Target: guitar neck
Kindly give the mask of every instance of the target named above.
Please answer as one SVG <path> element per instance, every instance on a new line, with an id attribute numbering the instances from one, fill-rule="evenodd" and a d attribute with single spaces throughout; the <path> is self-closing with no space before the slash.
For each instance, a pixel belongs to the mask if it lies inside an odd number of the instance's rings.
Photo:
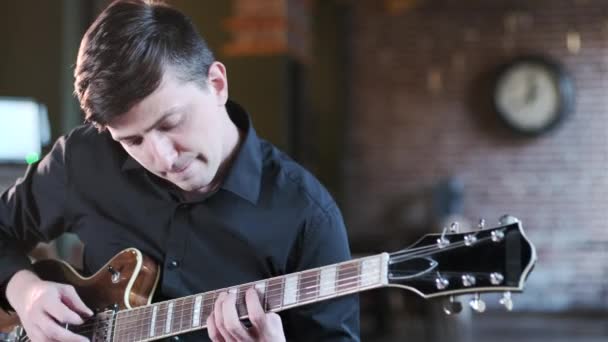
<path id="1" fill-rule="evenodd" d="M 237 298 L 236 306 L 240 319 L 248 318 L 244 296 L 248 289 L 255 287 L 267 312 L 276 312 L 295 307 L 387 285 L 387 271 L 388 253 L 383 253 L 367 257 L 259 281 L 171 300 L 133 309 L 120 311 L 116 314 L 113 326 L 113 340 L 148 341 L 206 328 L 206 320 L 211 313 L 215 302 L 220 293 L 225 292 L 236 293 Z"/>

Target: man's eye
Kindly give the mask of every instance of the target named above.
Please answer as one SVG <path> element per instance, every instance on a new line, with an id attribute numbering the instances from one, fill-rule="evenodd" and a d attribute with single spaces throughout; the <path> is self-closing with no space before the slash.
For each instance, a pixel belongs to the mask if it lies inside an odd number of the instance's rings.
<path id="1" fill-rule="evenodd" d="M 177 125 L 172 125 L 166 124 L 159 127 L 160 132 L 161 131 L 168 131 L 174 128 Z"/>
<path id="2" fill-rule="evenodd" d="M 162 131 L 168 131 L 178 126 L 179 124 L 179 122 L 167 122 L 160 126 L 159 125 L 159 130 Z"/>
<path id="3" fill-rule="evenodd" d="M 142 140 L 141 138 L 132 138 L 134 139 L 129 139 L 124 141 L 124 143 L 128 146 L 136 146 L 141 144 Z"/>

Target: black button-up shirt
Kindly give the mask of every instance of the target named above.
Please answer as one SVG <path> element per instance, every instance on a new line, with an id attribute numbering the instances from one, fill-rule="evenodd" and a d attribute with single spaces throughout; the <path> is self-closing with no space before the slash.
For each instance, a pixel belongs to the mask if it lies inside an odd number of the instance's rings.
<path id="1" fill-rule="evenodd" d="M 119 251 L 134 246 L 161 264 L 162 275 L 156 294 L 157 299 L 174 298 L 236 285 L 347 260 L 350 256 L 344 223 L 336 203 L 317 179 L 267 141 L 258 138 L 245 111 L 232 101 L 227 107 L 231 119 L 246 135 L 223 185 L 214 193 L 195 200 L 184 200 L 177 188 L 147 171 L 126 153 L 107 133 L 99 133 L 91 126 L 81 126 L 57 141 L 50 153 L 39 163 L 30 167 L 24 177 L 2 195 L 0 203 L 0 284 L 5 284 L 17 270 L 31 267 L 25 252 L 39 241 L 48 241 L 67 231 L 77 234 L 85 246 L 84 258 L 85 272 L 94 273 Z M 287 340 L 359 340 L 359 312 L 357 295 L 351 295 L 281 312 Z M 183 340 L 206 340 L 206 330 L 184 335 Z M 0 298 L 5 301 L 3 289 Z"/>

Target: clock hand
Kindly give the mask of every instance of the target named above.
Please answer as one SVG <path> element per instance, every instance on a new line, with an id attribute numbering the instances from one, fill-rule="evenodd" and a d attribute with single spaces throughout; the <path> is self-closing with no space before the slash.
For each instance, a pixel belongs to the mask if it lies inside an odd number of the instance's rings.
<path id="1" fill-rule="evenodd" d="M 525 100 L 526 105 L 530 104 L 536 99 L 538 91 L 538 84 L 532 78 L 532 82 L 528 84 Z"/>

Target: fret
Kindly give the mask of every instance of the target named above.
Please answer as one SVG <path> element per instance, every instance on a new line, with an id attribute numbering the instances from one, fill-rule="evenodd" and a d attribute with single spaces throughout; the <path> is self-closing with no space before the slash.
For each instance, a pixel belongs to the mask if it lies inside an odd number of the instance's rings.
<path id="1" fill-rule="evenodd" d="M 154 305 L 158 307 L 156 320 L 155 325 L 155 329 L 154 336 L 161 336 L 167 333 L 165 331 L 166 326 L 168 307 L 169 306 L 168 302 L 164 302 Z"/>
<path id="2" fill-rule="evenodd" d="M 372 285 L 379 284 L 381 281 L 380 262 L 380 258 L 377 256 L 375 256 L 362 260 L 361 265 L 361 287 L 371 286 Z"/>
<path id="3" fill-rule="evenodd" d="M 233 289 L 235 290 L 236 298 L 236 305 L 237 313 L 238 317 L 243 317 L 247 315 L 248 315 L 248 313 L 246 305 L 246 300 L 245 298 L 246 292 L 250 286 L 251 285 L 246 285 L 244 286 L 238 286 L 240 287 Z"/>
<path id="4" fill-rule="evenodd" d="M 320 272 L 317 268 L 316 270 L 305 271 L 300 274 L 298 285 L 298 302 L 304 302 L 316 299 L 319 293 L 319 288 Z"/>
<path id="5" fill-rule="evenodd" d="M 214 307 L 215 302 L 219 293 L 220 292 L 214 291 L 212 292 L 208 292 L 204 294 L 201 314 L 202 318 L 203 319 L 201 319 L 204 323 L 206 327 L 206 322 L 209 316 L 213 313 Z"/>
<path id="6" fill-rule="evenodd" d="M 265 300 L 266 305 L 265 306 L 266 311 L 277 311 L 282 307 L 283 303 L 282 301 L 283 297 L 284 281 L 284 277 L 278 277 L 269 280 L 267 284 Z"/>
<path id="7" fill-rule="evenodd" d="M 285 276 L 285 286 L 283 300 L 283 306 L 287 306 L 297 302 L 297 291 L 299 275 L 297 272 L 296 274 L 292 274 Z"/>
<path id="8" fill-rule="evenodd" d="M 125 311 L 117 313 L 116 324 L 116 328 L 115 335 L 117 336 L 116 340 L 124 341 L 122 340 L 128 341 L 132 336 L 132 331 L 131 327 L 135 324 L 134 316 L 133 316 L 131 311 Z"/>
<path id="9" fill-rule="evenodd" d="M 359 284 L 360 266 L 360 262 L 357 260 L 349 262 L 338 265 L 337 279 L 337 290 L 338 294 L 357 288 Z"/>
<path id="10" fill-rule="evenodd" d="M 321 269 L 320 280 L 320 292 L 319 296 L 321 297 L 330 296 L 334 295 L 336 291 L 336 276 L 337 266 L 329 266 Z"/>
<path id="11" fill-rule="evenodd" d="M 150 327 L 150 321 L 152 314 L 152 312 L 149 307 L 144 307 L 133 310 L 136 318 L 134 325 L 134 332 L 133 337 L 134 335 L 136 341 L 146 339 L 148 335 Z"/>
<path id="12" fill-rule="evenodd" d="M 153 337 L 156 336 L 157 332 L 156 331 L 156 322 L 159 306 L 157 305 L 153 305 L 152 308 L 152 316 L 150 320 L 150 326 L 149 333 L 149 337 Z"/>
<path id="13" fill-rule="evenodd" d="M 197 327 L 201 325 L 201 319 L 200 321 L 201 315 L 201 307 L 202 303 L 203 295 L 199 295 L 195 297 L 192 322 L 192 327 Z"/>
<path id="14" fill-rule="evenodd" d="M 265 279 L 264 281 L 260 281 L 256 283 L 255 283 L 254 287 L 258 295 L 261 304 L 263 309 L 266 310 L 266 292 L 267 282 Z"/>
<path id="15" fill-rule="evenodd" d="M 173 309 L 171 328 L 171 332 L 173 333 L 177 332 L 181 330 L 183 314 L 182 305 L 185 299 L 186 298 L 180 298 L 173 300 L 175 302 Z"/>
<path id="16" fill-rule="evenodd" d="M 192 328 L 193 315 L 194 303 L 194 297 L 186 297 L 183 301 L 180 310 L 182 312 L 181 317 L 180 327 L 179 331 L 188 330 Z"/>
<path id="17" fill-rule="evenodd" d="M 261 300 L 262 299 L 263 299 L 265 295 L 266 291 L 266 281 L 260 281 L 262 282 L 257 282 L 254 286 Z"/>

